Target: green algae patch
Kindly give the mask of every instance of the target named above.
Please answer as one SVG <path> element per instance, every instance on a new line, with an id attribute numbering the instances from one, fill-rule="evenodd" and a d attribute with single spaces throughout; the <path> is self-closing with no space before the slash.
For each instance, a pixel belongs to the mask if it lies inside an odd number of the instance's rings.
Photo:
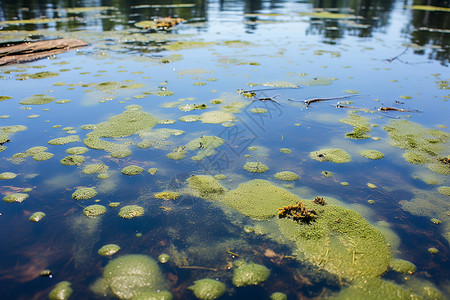
<path id="1" fill-rule="evenodd" d="M 35 95 L 24 99 L 19 102 L 19 104 L 26 105 L 41 105 L 49 103 L 54 101 L 56 98 L 51 96 L 45 95 Z"/>
<path id="2" fill-rule="evenodd" d="M 413 10 L 435 11 L 439 11 L 446 12 L 450 12 L 450 8 L 436 6 L 426 5 L 413 5 L 408 7 Z"/>
<path id="3" fill-rule="evenodd" d="M 337 78 L 332 77 L 330 78 L 326 77 L 322 77 L 318 76 L 320 77 L 316 77 L 310 80 L 305 81 L 301 81 L 300 84 L 306 86 L 327 86 L 332 84 Z"/>
<path id="4" fill-rule="evenodd" d="M 267 109 L 261 108 L 252 108 L 251 107 L 250 112 L 260 114 L 266 113 L 268 112 Z"/>
<path id="5" fill-rule="evenodd" d="M 198 151 L 195 157 L 191 157 L 193 158 L 191 159 L 200 160 L 206 157 L 214 155 L 216 153 L 215 149 L 225 143 L 225 140 L 221 138 L 214 136 L 202 136 L 198 138 L 193 140 L 185 145 L 185 149 L 191 151 L 195 150 L 199 150 Z"/>
<path id="6" fill-rule="evenodd" d="M 352 126 L 353 126 L 353 131 L 345 134 L 345 137 L 351 139 L 367 139 L 371 137 L 371 136 L 367 134 L 367 133 L 371 131 L 369 119 L 358 114 L 354 112 L 349 112 L 347 118 L 338 120 L 341 122 Z"/>
<path id="7" fill-rule="evenodd" d="M 14 193 L 6 195 L 3 199 L 4 202 L 11 203 L 17 202 L 20 203 L 27 199 L 29 196 L 28 194 L 24 193 Z"/>
<path id="8" fill-rule="evenodd" d="M 254 173 L 263 173 L 269 170 L 269 167 L 259 162 L 247 162 L 243 167 L 246 171 Z"/>
<path id="9" fill-rule="evenodd" d="M 200 119 L 203 123 L 218 124 L 225 122 L 232 122 L 236 120 L 232 113 L 224 111 L 210 111 L 202 114 L 201 114 Z"/>
<path id="10" fill-rule="evenodd" d="M 144 255 L 131 254 L 119 257 L 109 262 L 104 268 L 103 277 L 104 282 L 111 291 L 113 295 L 120 299 L 160 299 L 156 297 L 150 298 L 139 297 L 141 293 L 152 292 L 156 292 L 163 289 L 165 285 L 162 273 L 156 261 L 149 257 Z"/>
<path id="11" fill-rule="evenodd" d="M 274 175 L 275 178 L 279 180 L 288 181 L 294 181 L 299 179 L 299 175 L 293 172 L 289 171 L 282 171 L 284 172 L 279 172 L 275 174 Z"/>
<path id="12" fill-rule="evenodd" d="M 72 198 L 76 200 L 85 200 L 90 199 L 98 195 L 97 190 L 96 192 L 94 188 L 79 188 L 72 194 Z"/>
<path id="13" fill-rule="evenodd" d="M 38 161 L 43 161 L 48 160 L 52 158 L 53 158 L 54 154 L 47 152 L 41 152 L 32 156 L 33 160 Z"/>
<path id="14" fill-rule="evenodd" d="M 43 219 L 46 215 L 44 212 L 37 212 L 33 213 L 30 217 L 29 220 L 33 222 L 38 222 Z"/>
<path id="15" fill-rule="evenodd" d="M 47 142 L 51 145 L 63 145 L 74 142 L 79 142 L 81 141 L 79 136 L 77 135 L 69 135 L 71 136 L 62 137 L 53 139 Z"/>
<path id="16" fill-rule="evenodd" d="M 97 253 L 102 256 L 111 256 L 118 252 L 121 248 L 121 247 L 115 244 L 109 244 L 102 246 L 98 251 Z"/>
<path id="17" fill-rule="evenodd" d="M 401 259 L 392 259 L 389 266 L 391 269 L 399 273 L 407 274 L 411 274 L 415 273 L 417 268 L 416 267 L 414 264 L 408 261 Z"/>
<path id="18" fill-rule="evenodd" d="M 437 173 L 446 174 L 450 174 L 450 165 L 439 159 L 439 155 L 448 149 L 449 133 L 436 129 L 428 129 L 419 124 L 405 120 L 393 120 L 388 124 L 382 128 L 389 134 L 391 144 L 405 150 L 403 157 L 409 162 L 415 164 L 426 164 L 429 169 Z"/>
<path id="19" fill-rule="evenodd" d="M 69 155 L 60 160 L 60 163 L 67 166 L 79 165 L 85 161 L 85 157 L 80 155 Z"/>
<path id="20" fill-rule="evenodd" d="M 316 151 L 310 152 L 309 156 L 313 159 L 321 162 L 325 162 L 327 161 L 335 163 L 346 163 L 351 161 L 351 157 L 345 150 L 339 149 L 333 149 L 325 148 L 327 149 L 322 149 L 318 151 Z"/>
<path id="21" fill-rule="evenodd" d="M 334 174 L 332 172 L 324 170 L 324 171 L 321 172 L 321 174 L 322 176 L 330 178 L 333 177 Z"/>
<path id="22" fill-rule="evenodd" d="M 158 123 L 158 119 L 145 112 L 141 111 L 141 107 L 137 105 L 127 106 L 125 111 L 108 119 L 108 121 L 97 124 L 93 130 L 93 131 L 87 134 L 84 140 L 85 145 L 90 148 L 104 150 L 113 153 L 120 150 L 127 150 L 127 144 L 117 144 L 111 141 L 106 141 L 101 138 L 110 138 L 125 137 L 141 133 L 139 132 L 147 131 L 154 127 Z"/>
<path id="23" fill-rule="evenodd" d="M 32 79 L 38 79 L 51 78 L 59 76 L 59 73 L 55 72 L 52 72 L 46 71 L 44 72 L 40 72 L 32 74 L 29 74 L 28 77 Z"/>
<path id="24" fill-rule="evenodd" d="M 193 49 L 207 47 L 212 46 L 218 44 L 214 42 L 210 42 L 190 41 L 176 41 L 172 43 L 164 46 L 168 51 L 176 51 L 189 49 Z"/>
<path id="25" fill-rule="evenodd" d="M 361 152 L 360 150 L 360 155 L 369 159 L 376 160 L 380 159 L 384 157 L 384 154 L 376 150 L 362 150 Z"/>
<path id="26" fill-rule="evenodd" d="M 180 194 L 176 192 L 166 191 L 162 192 L 161 192 L 154 195 L 155 198 L 165 200 L 175 200 L 179 198 Z"/>
<path id="27" fill-rule="evenodd" d="M 287 300 L 287 295 L 281 292 L 275 292 L 270 295 L 270 300 Z"/>
<path id="28" fill-rule="evenodd" d="M 199 121 L 201 118 L 201 116 L 197 115 L 185 115 L 187 116 L 183 116 L 179 118 L 180 121 L 190 123 L 188 122 L 192 122 Z"/>
<path id="29" fill-rule="evenodd" d="M 331 273 L 349 280 L 365 277 L 378 277 L 387 271 L 391 258 L 390 248 L 381 232 L 374 227 L 359 214 L 352 210 L 336 205 L 330 205 L 320 206 L 310 201 L 302 201 L 307 209 L 315 209 L 317 217 L 312 222 L 308 224 L 287 219 L 278 219 L 279 228 L 285 237 L 295 242 L 299 253 L 303 254 L 305 259 L 318 267 L 322 268 Z"/>
<path id="30" fill-rule="evenodd" d="M 256 285 L 260 284 L 264 282 L 269 278 L 270 274 L 270 270 L 266 267 L 262 265 L 253 263 L 245 263 L 245 262 L 238 267 L 234 269 L 232 281 L 234 286 L 239 287 L 247 286 Z"/>
<path id="31" fill-rule="evenodd" d="M 30 156 L 33 156 L 39 153 L 44 152 L 48 149 L 47 147 L 43 146 L 34 146 L 36 147 L 32 147 L 26 150 L 25 153 Z"/>
<path id="32" fill-rule="evenodd" d="M 0 96 L 0 101 L 3 101 L 8 100 L 14 98 L 10 96 Z"/>
<path id="33" fill-rule="evenodd" d="M 171 152 L 166 155 L 167 158 L 175 160 L 179 160 L 185 158 L 185 157 L 188 152 L 186 151 L 184 146 L 181 146 L 177 147 Z"/>
<path id="34" fill-rule="evenodd" d="M 450 186 L 442 186 L 437 188 L 438 192 L 442 194 L 442 195 L 449 196 L 450 196 Z"/>
<path id="35" fill-rule="evenodd" d="M 339 13 L 335 13 L 326 11 L 319 11 L 321 12 L 302 13 L 300 13 L 300 15 L 305 16 L 309 16 L 313 18 L 326 19 L 355 19 L 357 18 L 355 15 Z"/>
<path id="36" fill-rule="evenodd" d="M 147 172 L 152 175 L 155 175 L 158 171 L 158 169 L 156 168 L 149 168 Z"/>
<path id="37" fill-rule="evenodd" d="M 198 193 L 200 197 L 212 200 L 225 193 L 228 190 L 220 184 L 215 178 L 209 175 L 195 175 L 188 178 L 187 180 L 189 188 L 193 189 Z"/>
<path id="38" fill-rule="evenodd" d="M 287 81 L 274 81 L 270 82 L 266 82 L 261 84 L 263 86 L 273 87 L 280 88 L 298 88 L 298 85 L 294 83 Z"/>
<path id="39" fill-rule="evenodd" d="M 131 218 L 142 216 L 144 213 L 144 208 L 141 207 L 137 205 L 129 205 L 121 208 L 118 214 L 120 218 L 121 217 L 127 219 L 133 219 Z"/>
<path id="40" fill-rule="evenodd" d="M 82 172 L 82 173 L 86 174 L 103 173 L 107 172 L 109 169 L 110 168 L 106 165 L 102 163 L 98 163 L 94 164 L 90 164 L 85 166 Z"/>
<path id="41" fill-rule="evenodd" d="M 11 135 L 12 134 L 17 132 L 24 131 L 28 129 L 26 126 L 22 125 L 14 125 L 10 126 L 0 127 L 0 145 L 2 145 L 10 141 L 9 138 Z M 6 147 L 4 146 L 0 146 L 4 149 L 6 149 Z"/>
<path id="42" fill-rule="evenodd" d="M 94 204 L 96 205 L 91 205 L 84 208 L 83 213 L 85 215 L 91 217 L 95 217 L 103 214 L 106 213 L 106 207 L 102 205 Z"/>
<path id="43" fill-rule="evenodd" d="M 2 172 L 4 173 L 0 173 L 0 180 L 8 180 L 13 179 L 17 177 L 17 174 L 16 174 L 12 172 Z"/>
<path id="44" fill-rule="evenodd" d="M 158 256 L 158 260 L 159 262 L 164 264 L 165 263 L 169 262 L 170 258 L 171 257 L 167 254 L 163 254 L 165 253 L 162 254 Z"/>
<path id="45" fill-rule="evenodd" d="M 131 165 L 131 166 L 124 167 L 121 171 L 121 173 L 125 175 L 132 176 L 140 174 L 145 171 L 144 168 L 135 165 Z"/>
<path id="46" fill-rule="evenodd" d="M 198 280 L 194 281 L 194 285 L 187 288 L 192 290 L 197 299 L 204 300 L 212 300 L 216 299 L 220 297 L 224 294 L 226 290 L 226 286 L 220 281 L 208 278 Z"/>
<path id="47" fill-rule="evenodd" d="M 270 182 L 265 180 L 256 179 L 241 184 L 235 189 L 227 192 L 220 200 L 222 202 L 242 214 L 251 218 L 258 220 L 268 219 L 274 216 L 278 213 L 278 209 L 284 206 L 298 203 L 300 199 L 295 195 L 280 187 L 274 185 Z"/>
<path id="48" fill-rule="evenodd" d="M 71 155 L 79 155 L 84 154 L 88 152 L 88 148 L 84 147 L 71 147 L 73 148 L 66 149 L 66 153 L 70 154 Z"/>
<path id="49" fill-rule="evenodd" d="M 287 154 L 289 154 L 293 151 L 287 148 L 282 148 L 281 147 L 280 152 Z"/>
<path id="50" fill-rule="evenodd" d="M 56 284 L 56 286 L 50 291 L 49 295 L 49 299 L 52 300 L 65 300 L 69 299 L 73 291 L 71 287 L 71 283 L 67 281 L 63 281 Z"/>

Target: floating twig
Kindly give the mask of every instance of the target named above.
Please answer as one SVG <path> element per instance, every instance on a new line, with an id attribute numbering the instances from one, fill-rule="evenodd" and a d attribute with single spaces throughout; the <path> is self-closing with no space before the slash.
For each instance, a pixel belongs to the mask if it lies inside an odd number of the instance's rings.
<path id="1" fill-rule="evenodd" d="M 226 251 L 227 253 L 235 257 L 239 258 L 240 256 L 237 254 L 230 251 Z"/>
<path id="2" fill-rule="evenodd" d="M 326 101 L 331 100 L 343 99 L 353 97 L 358 95 L 354 94 L 352 95 L 347 95 L 335 97 L 323 98 L 314 98 L 306 100 L 304 100 L 304 102 L 307 108 L 311 103 Z"/>
<path id="3" fill-rule="evenodd" d="M 409 48 L 409 46 L 407 46 L 401 53 L 394 57 L 389 59 L 385 59 L 385 61 L 390 63 L 395 60 L 398 60 L 403 63 L 407 63 L 407 62 L 400 60 L 399 57 L 406 53 L 406 52 Z"/>
<path id="4" fill-rule="evenodd" d="M 261 98 L 257 98 L 251 101 L 251 103 L 255 102 L 256 101 L 260 101 L 264 102 L 269 101 L 276 103 L 277 105 L 281 105 L 281 104 L 277 102 L 274 98 L 278 96 L 277 94 L 276 96 L 270 97 Z"/>
<path id="5" fill-rule="evenodd" d="M 391 111 L 408 112 L 421 112 L 417 110 L 412 110 L 400 109 L 389 107 L 381 107 L 377 109 L 379 110 L 377 111 Z"/>
<path id="6" fill-rule="evenodd" d="M 179 268 L 184 269 L 193 269 L 208 270 L 217 272 L 219 270 L 215 268 L 204 267 L 198 266 L 179 266 Z"/>

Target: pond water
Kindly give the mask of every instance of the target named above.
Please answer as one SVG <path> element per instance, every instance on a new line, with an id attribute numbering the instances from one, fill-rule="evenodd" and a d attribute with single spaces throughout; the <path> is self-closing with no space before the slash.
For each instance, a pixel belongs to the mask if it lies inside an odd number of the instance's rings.
<path id="1" fill-rule="evenodd" d="M 448 299 L 450 295 L 449 250 L 450 232 L 449 95 L 450 17 L 448 2 L 442 1 L 379 1 L 94 1 L 0 1 L 1 42 L 33 41 L 57 38 L 78 38 L 90 45 L 32 62 L 0 66 L 0 193 L 3 200 L 0 204 L 0 295 L 5 299 L 81 299 L 216 299 L 302 299 L 317 298 L 366 299 Z M 101 247 L 110 243 L 121 247 L 117 253 L 104 256 L 97 254 Z M 183 18 L 182 22 L 172 27 L 157 19 L 162 17 Z M 323 206 L 312 201 L 322 197 L 327 203 Z M 208 277 L 216 282 L 197 281 Z"/>

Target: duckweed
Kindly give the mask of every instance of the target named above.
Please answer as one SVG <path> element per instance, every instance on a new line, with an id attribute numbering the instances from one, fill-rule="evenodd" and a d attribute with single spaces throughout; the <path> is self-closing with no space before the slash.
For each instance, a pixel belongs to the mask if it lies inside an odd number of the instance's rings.
<path id="1" fill-rule="evenodd" d="M 234 286 L 239 287 L 253 285 L 257 285 L 262 283 L 266 281 L 270 275 L 270 270 L 262 265 L 251 263 L 244 263 L 238 267 L 234 269 L 232 281 Z"/>
<path id="2" fill-rule="evenodd" d="M 42 146 L 35 146 L 30 148 L 25 151 L 26 154 L 32 156 L 45 151 L 49 148 Z"/>
<path id="3" fill-rule="evenodd" d="M 384 154 L 376 150 L 362 150 L 361 152 L 360 150 L 360 155 L 369 159 L 376 160 L 380 159 L 384 157 Z"/>
<path id="4" fill-rule="evenodd" d="M 2 172 L 4 173 L 0 173 L 0 180 L 8 180 L 13 179 L 17 177 L 17 174 L 10 172 Z"/>
<path id="5" fill-rule="evenodd" d="M 323 162 L 329 161 L 335 163 L 344 163 L 349 162 L 351 161 L 351 157 L 345 150 L 339 149 L 330 149 L 326 148 L 328 149 L 322 149 L 318 151 L 316 151 L 310 152 L 309 156 L 313 159 L 318 161 Z"/>
<path id="6" fill-rule="evenodd" d="M 121 208 L 118 215 L 123 218 L 128 219 L 141 216 L 144 214 L 144 208 L 141 207 L 137 205 L 129 205 Z"/>
<path id="7" fill-rule="evenodd" d="M 30 217 L 29 220 L 33 222 L 38 222 L 43 219 L 46 215 L 45 213 L 41 212 L 37 212 L 33 213 Z"/>
<path id="8" fill-rule="evenodd" d="M 98 251 L 97 253 L 102 256 L 111 256 L 118 252 L 121 248 L 121 247 L 115 244 L 109 244 L 102 246 Z"/>
<path id="9" fill-rule="evenodd" d="M 206 300 L 212 300 L 216 299 L 220 297 L 225 293 L 226 289 L 225 284 L 217 280 L 207 278 L 203 279 L 194 281 L 194 285 L 187 288 L 192 290 L 197 299 Z"/>
<path id="10" fill-rule="evenodd" d="M 214 179 L 219 180 L 223 180 L 227 178 L 227 176 L 223 174 L 216 174 L 218 175 L 214 175 Z"/>
<path id="11" fill-rule="evenodd" d="M 140 174 L 145 170 L 143 168 L 135 165 L 131 165 L 131 166 L 124 167 L 121 171 L 121 173 L 125 175 L 132 176 Z"/>
<path id="12" fill-rule="evenodd" d="M 98 195 L 97 191 L 93 188 L 79 188 L 72 194 L 72 198 L 76 200 L 85 200 L 90 199 Z"/>
<path id="13" fill-rule="evenodd" d="M 7 195 L 3 198 L 3 200 L 4 202 L 11 203 L 17 202 L 20 203 L 27 199 L 29 196 L 28 194 L 24 193 L 12 193 Z"/>
<path id="14" fill-rule="evenodd" d="M 102 205 L 94 204 L 96 205 L 91 205 L 84 208 L 83 213 L 85 215 L 91 217 L 93 217 L 106 213 L 106 207 Z"/>
<path id="15" fill-rule="evenodd" d="M 0 96 L 0 101 L 3 101 L 8 100 L 14 98 L 10 96 Z"/>
<path id="16" fill-rule="evenodd" d="M 282 171 L 284 172 L 279 172 L 274 175 L 275 178 L 279 180 L 288 181 L 294 181 L 299 179 L 299 175 L 296 174 L 296 173 L 289 171 Z"/>
<path id="17" fill-rule="evenodd" d="M 65 300 L 69 299 L 73 291 L 71 287 L 71 283 L 67 281 L 64 281 L 60 282 L 53 288 L 49 294 L 49 299 L 52 300 Z"/>

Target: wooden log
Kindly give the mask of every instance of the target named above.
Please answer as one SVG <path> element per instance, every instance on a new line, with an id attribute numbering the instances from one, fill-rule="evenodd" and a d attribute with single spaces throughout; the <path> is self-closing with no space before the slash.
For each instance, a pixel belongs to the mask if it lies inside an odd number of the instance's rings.
<path id="1" fill-rule="evenodd" d="M 28 62 L 44 58 L 88 45 L 88 43 L 78 39 L 69 38 L 67 39 L 59 39 L 31 42 L 25 42 L 4 47 L 0 47 L 0 66 L 11 64 Z"/>

